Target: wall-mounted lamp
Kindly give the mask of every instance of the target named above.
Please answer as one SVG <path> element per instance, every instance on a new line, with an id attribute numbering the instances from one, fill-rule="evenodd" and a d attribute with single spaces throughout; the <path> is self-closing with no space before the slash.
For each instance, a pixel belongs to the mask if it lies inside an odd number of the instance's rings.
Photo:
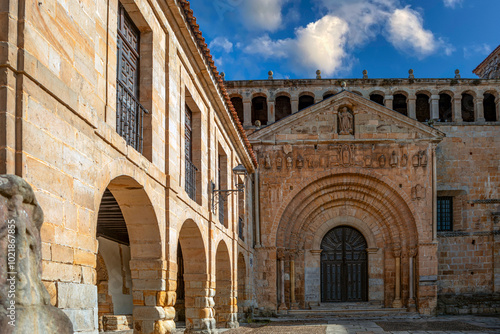
<path id="1" fill-rule="evenodd" d="M 224 201 L 225 201 L 229 195 L 234 192 L 242 192 L 245 187 L 244 183 L 238 183 L 238 177 L 240 176 L 245 177 L 247 174 L 247 169 L 241 164 L 240 164 L 232 169 L 235 179 L 236 189 L 215 189 L 215 185 L 212 181 L 212 212 L 215 212 L 215 209 L 220 200 L 221 195 Z"/>

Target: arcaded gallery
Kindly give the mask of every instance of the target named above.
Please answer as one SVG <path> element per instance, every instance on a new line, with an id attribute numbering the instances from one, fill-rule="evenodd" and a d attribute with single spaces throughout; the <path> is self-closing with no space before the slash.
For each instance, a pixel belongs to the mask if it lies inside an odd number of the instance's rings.
<path id="1" fill-rule="evenodd" d="M 384 79 L 370 78 L 367 73 L 356 79 L 324 79 L 318 70 L 315 79 L 274 79 L 272 72 L 261 80 L 228 81 L 220 74 L 187 0 L 119 0 L 82 2 L 74 6 L 61 1 L 44 1 L 43 6 L 27 1 L 6 1 L 0 8 L 0 224 L 15 214 L 28 222 L 29 247 L 21 248 L 31 263 L 16 266 L 18 271 L 29 270 L 30 283 L 42 280 L 35 298 L 32 286 L 17 285 L 20 311 L 31 305 L 54 306 L 71 321 L 75 333 L 132 331 L 136 333 L 174 333 L 179 323 L 189 332 L 213 333 L 219 328 L 234 328 L 251 317 L 303 314 L 335 309 L 346 303 L 355 303 L 360 312 L 383 312 L 398 314 L 466 314 L 500 313 L 500 46 L 475 68 L 476 79 L 463 79 L 458 71 L 451 79 L 417 79 L 411 70 L 405 78 Z M 0 316 L 6 319 L 9 305 L 8 260 L 3 258 L 0 267 Z M 7 229 L 0 225 L 2 254 L 8 252 Z"/>

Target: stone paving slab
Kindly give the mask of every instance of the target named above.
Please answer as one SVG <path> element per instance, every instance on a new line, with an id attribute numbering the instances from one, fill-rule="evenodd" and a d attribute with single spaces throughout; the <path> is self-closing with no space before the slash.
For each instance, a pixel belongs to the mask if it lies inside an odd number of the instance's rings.
<path id="1" fill-rule="evenodd" d="M 500 315 L 496 316 L 455 316 L 406 318 L 382 318 L 377 320 L 371 319 L 342 319 L 342 318 L 314 320 L 292 320 L 284 321 L 281 319 L 271 319 L 266 323 L 241 324 L 240 328 L 220 331 L 226 334 L 316 334 L 383 334 L 387 333 L 392 334 L 485 334 L 500 333 Z"/>

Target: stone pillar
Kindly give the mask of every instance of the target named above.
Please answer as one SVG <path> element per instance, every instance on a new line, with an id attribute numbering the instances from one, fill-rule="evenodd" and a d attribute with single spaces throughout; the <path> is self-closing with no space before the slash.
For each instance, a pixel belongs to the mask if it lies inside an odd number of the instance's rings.
<path id="1" fill-rule="evenodd" d="M 216 322 L 214 316 L 214 304 L 215 289 L 210 287 L 210 283 L 209 276 L 205 274 L 184 274 L 185 286 L 186 327 L 185 334 L 198 332 L 207 333 L 213 333 L 216 329 Z"/>
<path id="2" fill-rule="evenodd" d="M 439 118 L 439 100 L 440 96 L 438 95 L 431 95 L 430 102 L 430 119 L 433 120 L 438 120 Z"/>
<path id="3" fill-rule="evenodd" d="M 416 96 L 414 95 L 410 95 L 407 100 L 408 108 L 408 116 L 413 119 L 416 119 Z"/>
<path id="4" fill-rule="evenodd" d="M 495 101 L 496 109 L 496 121 L 499 122 L 500 122 L 500 97 L 497 97 Z"/>
<path id="5" fill-rule="evenodd" d="M 295 284 L 296 277 L 295 270 L 295 254 L 292 254 L 290 258 L 290 288 L 291 302 L 290 308 L 293 309 L 298 309 L 298 303 L 296 302 L 295 289 L 296 285 Z"/>
<path id="6" fill-rule="evenodd" d="M 243 99 L 243 111 L 244 115 L 243 124 L 244 127 L 252 126 L 251 104 L 251 100 L 249 99 Z"/>
<path id="7" fill-rule="evenodd" d="M 432 151 L 432 226 L 433 238 L 432 236 L 433 241 L 437 241 L 437 165 L 436 148 L 436 144 L 433 144 Z"/>
<path id="8" fill-rule="evenodd" d="M 256 236 L 256 242 L 255 247 L 261 247 L 261 243 L 260 224 L 260 205 L 259 178 L 259 174 L 257 170 L 254 174 L 255 175 L 254 186 L 255 209 L 255 214 Z"/>
<path id="9" fill-rule="evenodd" d="M 268 119 L 267 125 L 271 124 L 275 122 L 275 101 L 270 99 L 269 98 L 267 107 Z"/>
<path id="10" fill-rule="evenodd" d="M 394 308 L 400 308 L 402 307 L 401 296 L 401 250 L 396 250 L 395 253 L 395 298 L 392 304 L 393 309 Z"/>
<path id="11" fill-rule="evenodd" d="M 474 98 L 475 106 L 475 121 L 478 122 L 485 122 L 484 113 L 484 107 L 483 103 L 484 99 L 483 95 L 478 97 Z"/>
<path id="12" fill-rule="evenodd" d="M 298 98 L 296 97 L 292 97 L 291 102 L 291 111 L 293 115 L 295 113 L 298 112 L 299 104 Z"/>
<path id="13" fill-rule="evenodd" d="M 307 308 L 312 305 L 317 306 L 320 304 L 321 300 L 321 268 L 321 254 L 322 250 L 320 249 L 318 250 L 310 250 L 309 252 L 305 252 L 304 259 L 305 263 L 304 264 L 305 268 L 304 270 L 305 292 L 305 307 Z"/>
<path id="14" fill-rule="evenodd" d="M 385 107 L 392 110 L 393 108 L 393 95 L 386 95 L 384 101 L 384 103 Z"/>
<path id="15" fill-rule="evenodd" d="M 176 281 L 171 280 L 171 287 L 173 291 L 164 291 L 165 287 L 165 282 L 159 273 L 166 272 L 166 262 L 161 260 L 153 259 L 131 259 L 130 266 L 133 282 L 133 288 L 132 292 L 134 305 L 133 310 L 134 327 L 142 330 L 138 333 L 154 333 L 156 328 L 161 328 L 166 334 L 175 329 L 174 316 L 175 318 L 175 308 L 174 310 L 176 291 Z M 141 277 L 151 277 L 150 279 Z"/>
<path id="16" fill-rule="evenodd" d="M 453 110 L 453 122 L 461 122 L 463 121 L 462 116 L 462 105 L 461 107 L 462 96 L 460 95 L 454 97 Z"/>
<path id="17" fill-rule="evenodd" d="M 416 312 L 415 293 L 414 289 L 415 287 L 415 269 L 414 271 L 415 262 L 414 262 L 416 254 L 416 248 L 411 248 L 409 252 L 410 257 L 409 258 L 409 293 L 408 308 L 407 308 L 409 312 Z"/>
<path id="18" fill-rule="evenodd" d="M 286 311 L 287 309 L 285 301 L 285 274 L 284 270 L 285 258 L 283 251 L 279 251 L 278 256 L 279 261 L 280 265 L 280 304 L 278 308 L 279 311 Z"/>

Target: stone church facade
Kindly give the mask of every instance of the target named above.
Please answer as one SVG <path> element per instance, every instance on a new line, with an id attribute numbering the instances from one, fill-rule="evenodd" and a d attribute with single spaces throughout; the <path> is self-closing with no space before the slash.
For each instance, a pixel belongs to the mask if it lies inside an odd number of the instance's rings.
<path id="1" fill-rule="evenodd" d="M 38 1 L 6 0 L 0 6 L 0 174 L 20 175 L 30 184 L 45 215 L 41 231 L 42 278 L 53 303 L 70 317 L 76 333 L 134 329 L 135 333 L 172 333 L 176 321 L 185 321 L 187 332 L 215 332 L 217 328 L 234 327 L 249 314 L 290 313 L 322 307 L 335 307 L 337 302 L 357 302 L 421 314 L 500 311 L 497 294 L 500 288 L 498 231 L 500 127 L 498 49 L 475 70 L 481 79 L 423 79 L 368 79 L 342 81 L 326 79 L 304 80 L 273 80 L 223 82 L 187 0 Z M 5 272 L 0 272 L 0 315 L 5 315 Z"/>
<path id="2" fill-rule="evenodd" d="M 453 79 L 418 79 L 410 69 L 408 79 L 370 79 L 365 70 L 362 79 L 335 80 L 322 78 L 318 70 L 316 80 L 275 80 L 270 71 L 268 80 L 226 82 L 233 104 L 243 123 L 259 161 L 257 174 L 260 200 L 254 276 L 256 289 L 267 291 L 257 296 L 257 304 L 263 308 L 292 313 L 297 309 L 322 308 L 330 302 L 367 302 L 387 308 L 399 308 L 424 314 L 498 312 L 500 283 L 498 243 L 500 140 L 500 111 L 498 63 L 498 48 L 474 71 L 482 79 L 462 79 L 457 69 Z"/>

